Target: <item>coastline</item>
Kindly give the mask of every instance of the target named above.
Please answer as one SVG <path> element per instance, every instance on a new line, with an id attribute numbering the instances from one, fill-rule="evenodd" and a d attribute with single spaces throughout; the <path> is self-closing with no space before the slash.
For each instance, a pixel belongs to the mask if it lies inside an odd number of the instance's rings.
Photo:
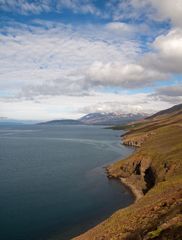
<path id="1" fill-rule="evenodd" d="M 131 190 L 131 191 L 135 198 L 135 201 L 134 202 L 138 201 L 140 199 L 144 196 L 144 194 L 136 188 L 134 184 L 130 183 L 127 178 L 123 178 L 121 177 L 119 178 L 121 182 L 121 183 Z"/>
<path id="2" fill-rule="evenodd" d="M 134 184 L 130 181 L 129 180 L 127 177 L 116 177 L 113 175 L 112 174 L 109 169 L 109 165 L 107 168 L 106 166 L 106 172 L 108 179 L 112 179 L 112 178 L 120 181 L 121 183 L 122 184 L 130 190 L 133 195 L 135 200 L 134 200 L 133 204 L 134 203 L 140 199 L 144 196 L 143 192 L 136 187 L 135 184 Z M 128 132 L 129 131 L 125 131 L 125 133 L 121 135 L 121 139 L 120 140 L 122 145 L 125 146 L 132 148 L 134 148 L 134 150 L 131 155 L 135 154 L 136 150 L 139 146 L 134 146 L 136 145 L 130 144 L 130 145 L 125 143 L 123 137 L 124 139 L 124 137 Z M 124 158 L 122 159 L 120 160 L 122 160 L 126 159 Z"/>
<path id="3" fill-rule="evenodd" d="M 119 240 L 133 239 L 138 240 L 143 239 L 148 240 L 156 238 L 157 239 L 182 239 L 182 224 L 180 223 L 182 216 L 181 212 L 182 196 L 182 172 L 181 157 L 182 152 L 181 111 L 177 114 L 171 113 L 171 108 L 166 117 L 160 115 L 156 121 L 155 116 L 133 127 L 130 131 L 125 134 L 121 140 L 123 145 L 138 147 L 131 156 L 122 159 L 106 167 L 106 172 L 108 179 L 117 179 L 130 190 L 135 199 L 128 207 L 120 209 L 104 221 L 74 239 L 81 240 L 92 240 L 97 239 L 112 240 Z"/>

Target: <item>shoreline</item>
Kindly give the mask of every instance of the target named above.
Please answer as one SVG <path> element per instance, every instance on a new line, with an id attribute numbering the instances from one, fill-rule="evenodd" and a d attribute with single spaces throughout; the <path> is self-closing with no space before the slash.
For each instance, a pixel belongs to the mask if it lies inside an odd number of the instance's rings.
<path id="1" fill-rule="evenodd" d="M 125 185 L 128 189 L 129 187 L 129 189 L 132 193 L 134 197 L 135 198 L 134 203 L 140 199 L 144 196 L 144 194 L 136 188 L 134 184 L 128 182 L 127 179 L 128 178 L 124 178 L 120 177 L 119 179 L 123 185 Z"/>
<path id="2" fill-rule="evenodd" d="M 122 184 L 129 189 L 134 197 L 134 202 L 132 204 L 139 200 L 140 199 L 144 196 L 143 192 L 142 192 L 139 190 L 137 188 L 134 184 L 128 181 L 128 178 L 118 177 L 118 178 L 113 176 L 113 175 L 110 174 L 108 167 L 106 167 L 105 170 L 106 170 L 106 174 L 108 179 L 112 179 L 119 180 L 121 183 Z"/>
<path id="3" fill-rule="evenodd" d="M 130 190 L 134 197 L 134 202 L 132 204 L 134 203 L 143 197 L 144 195 L 142 191 L 138 190 L 136 186 L 132 183 L 128 181 L 128 178 L 120 177 L 116 177 L 111 174 L 109 170 L 109 166 L 108 166 L 104 169 L 106 169 L 106 173 L 109 180 L 110 179 L 112 178 L 120 181 L 121 183 L 122 184 Z M 121 140 L 120 138 L 121 144 L 121 145 L 126 146 L 132 148 L 134 148 L 134 151 L 131 153 L 133 154 L 135 153 L 137 148 L 136 146 L 124 144 L 123 140 L 123 136 L 127 134 L 127 131 L 124 131 L 125 133 L 121 135 Z M 123 160 L 125 159 L 124 157 Z"/>
<path id="4" fill-rule="evenodd" d="M 128 190 L 133 196 L 133 200 L 130 205 L 117 211 L 103 222 L 74 239 L 80 240 L 107 239 L 148 239 L 158 238 L 162 239 L 168 237 L 171 239 L 182 239 L 182 226 L 179 222 L 178 216 L 181 216 L 181 209 L 182 173 L 181 156 L 182 150 L 181 145 L 182 133 L 180 127 L 182 117 L 180 108 L 177 112 L 176 109 L 170 108 L 165 116 L 160 112 L 154 115 L 147 120 L 142 122 L 134 127 L 120 140 L 128 146 L 137 146 L 140 148 L 135 150 L 132 155 L 126 158 L 122 158 L 116 162 L 107 166 L 106 171 L 108 179 L 112 179 L 119 180 L 121 184 L 125 185 Z M 155 118 L 157 115 L 157 122 Z"/>

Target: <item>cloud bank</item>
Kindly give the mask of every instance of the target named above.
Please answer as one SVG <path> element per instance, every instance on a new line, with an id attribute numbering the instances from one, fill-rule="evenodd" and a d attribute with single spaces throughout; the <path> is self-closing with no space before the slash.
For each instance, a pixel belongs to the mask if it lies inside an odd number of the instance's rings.
<path id="1" fill-rule="evenodd" d="M 145 0 L 108 1 L 101 6 L 95 1 L 88 0 L 84 1 L 73 0 L 67 1 L 51 1 L 47 0 L 37 1 L 18 0 L 13 1 L 7 0 L 0 0 L 0 8 L 3 14 L 13 12 L 29 19 L 23 22 L 12 18 L 2 18 L 0 37 L 1 41 L 0 52 L 1 56 L 0 63 L 0 106 L 2 110 L 2 117 L 10 116 L 13 108 L 27 113 L 29 110 L 34 118 L 41 118 L 37 111 L 42 113 L 42 118 L 47 118 L 53 117 L 51 106 L 55 115 L 61 117 L 76 116 L 86 112 L 102 109 L 106 111 L 118 111 L 124 109 L 129 112 L 135 109 L 148 112 L 159 110 L 181 102 L 182 50 L 182 0 L 169 1 Z M 65 11 L 69 11 L 75 19 L 87 16 L 87 22 L 83 23 L 70 21 L 66 22 L 48 17 L 50 12 L 64 17 Z M 24 116 L 13 111 L 17 118 Z M 39 17 L 44 13 L 46 20 Z M 47 112 L 44 102 L 49 106 Z M 29 108 L 25 111 L 26 101 Z M 45 112 L 41 111 L 41 105 Z"/>

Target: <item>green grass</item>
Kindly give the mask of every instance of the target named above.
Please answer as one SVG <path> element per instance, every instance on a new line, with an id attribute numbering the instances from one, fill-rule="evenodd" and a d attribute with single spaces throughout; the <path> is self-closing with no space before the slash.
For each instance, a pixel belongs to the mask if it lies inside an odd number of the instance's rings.
<path id="1" fill-rule="evenodd" d="M 153 239 L 160 236 L 160 235 L 162 231 L 162 229 L 161 228 L 157 228 L 157 230 L 152 231 L 148 233 L 148 235 L 149 239 Z"/>

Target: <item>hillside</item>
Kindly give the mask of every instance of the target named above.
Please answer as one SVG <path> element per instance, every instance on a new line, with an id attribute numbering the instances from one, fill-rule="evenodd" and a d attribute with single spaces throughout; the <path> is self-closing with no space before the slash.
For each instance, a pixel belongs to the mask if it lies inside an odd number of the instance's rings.
<path id="1" fill-rule="evenodd" d="M 123 136 L 123 144 L 136 147 L 135 153 L 126 159 L 117 162 L 109 166 L 107 170 L 110 177 L 119 179 L 128 186 L 135 192 L 137 199 L 134 204 L 124 209 L 119 210 L 106 220 L 94 228 L 74 239 L 77 240 L 126 240 L 147 240 L 151 239 L 172 240 L 178 240 L 182 239 L 182 105 L 178 105 L 173 108 L 160 112 L 141 122 L 127 126 L 129 131 Z"/>
<path id="2" fill-rule="evenodd" d="M 174 115 L 174 114 L 178 114 L 182 113 L 182 104 L 177 104 L 179 105 L 176 105 L 168 109 L 163 110 L 147 118 L 148 119 L 153 119 L 157 117 L 164 117 L 171 114 Z"/>

